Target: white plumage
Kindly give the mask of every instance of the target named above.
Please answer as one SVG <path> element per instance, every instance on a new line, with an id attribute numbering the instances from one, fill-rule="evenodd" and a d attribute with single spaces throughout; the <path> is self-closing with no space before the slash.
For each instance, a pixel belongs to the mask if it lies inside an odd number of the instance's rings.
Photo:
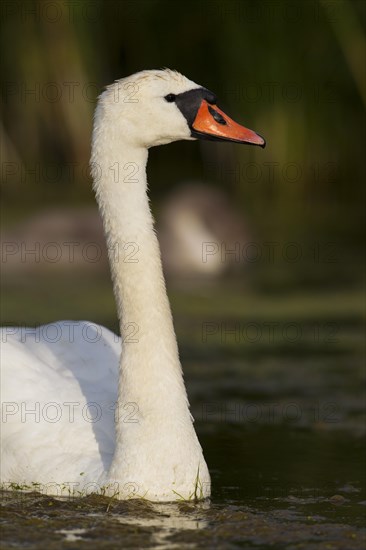
<path id="1" fill-rule="evenodd" d="M 215 107 L 215 96 L 178 73 L 165 71 L 144 71 L 109 86 L 99 99 L 94 122 L 91 164 L 95 191 L 105 231 L 121 333 L 121 340 L 105 328 L 85 322 L 61 322 L 33 329 L 5 327 L 2 332 L 2 380 L 1 481 L 7 486 L 35 487 L 50 494 L 81 494 L 100 492 L 120 498 L 142 497 L 154 501 L 204 498 L 210 495 L 210 476 L 193 425 L 183 379 L 170 308 L 166 292 L 159 250 L 147 194 L 146 166 L 150 147 L 182 139 L 188 140 L 207 135 L 264 146 L 264 140 L 252 131 L 238 125 Z M 197 120 L 198 135 L 192 131 Z"/>
<path id="2" fill-rule="evenodd" d="M 118 371 L 120 348 L 120 339 L 106 328 L 87 322 L 61 321 L 32 329 L 22 327 L 1 329 L 3 390 L 2 395 L 2 457 L 1 470 L 2 480 L 22 485 L 40 483 L 44 491 L 52 492 L 53 483 L 61 485 L 56 490 L 61 494 L 61 486 L 69 483 L 72 491 L 84 491 L 85 484 L 95 482 L 104 484 L 103 474 L 110 466 L 115 446 L 114 414 L 117 401 Z"/>
<path id="3" fill-rule="evenodd" d="M 1 481 L 8 486 L 37 487 L 43 492 L 58 494 L 101 492 L 121 498 L 140 497 L 156 501 L 207 497 L 210 492 L 210 477 L 192 423 L 162 271 L 159 248 L 148 203 L 146 174 L 147 148 L 179 139 L 192 139 L 186 120 L 177 107 L 164 99 L 168 93 L 178 94 L 199 87 L 178 73 L 166 71 L 144 71 L 109 86 L 99 99 L 94 125 L 91 163 L 95 190 L 106 235 L 123 344 L 121 356 L 121 341 L 105 328 L 85 322 L 61 322 L 37 328 L 36 333 L 30 329 L 4 328 L 2 335 L 2 437 Z"/>

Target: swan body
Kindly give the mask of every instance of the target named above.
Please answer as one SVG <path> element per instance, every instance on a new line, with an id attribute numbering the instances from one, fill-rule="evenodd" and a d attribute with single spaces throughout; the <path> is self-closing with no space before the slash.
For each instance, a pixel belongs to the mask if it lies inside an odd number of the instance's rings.
<path id="1" fill-rule="evenodd" d="M 4 327 L 1 335 L 2 357 L 2 379 L 1 482 L 10 487 L 36 488 L 49 494 L 82 494 L 100 492 L 122 499 L 140 497 L 154 501 L 207 498 L 210 494 L 210 475 L 195 431 L 184 384 L 170 308 L 165 288 L 159 249 L 147 194 L 146 166 L 150 147 L 182 139 L 208 138 L 264 145 L 264 140 L 252 131 L 238 125 L 217 108 L 215 95 L 174 71 L 143 71 L 109 86 L 99 99 L 94 122 L 91 164 L 95 192 L 104 226 L 121 333 L 121 339 L 103 327 L 86 322 L 63 321 L 34 329 Z"/>
<path id="2" fill-rule="evenodd" d="M 21 485 L 39 483 L 44 491 L 51 492 L 55 489 L 62 495 L 61 486 L 74 493 L 85 491 L 85 486 L 91 483 L 103 483 L 103 473 L 110 465 L 114 450 L 114 414 L 117 397 L 120 339 L 106 328 L 86 322 L 70 321 L 61 321 L 33 329 L 23 328 L 1 329 L 2 357 L 6 394 L 13 397 L 13 401 L 3 399 L 2 408 L 3 429 L 5 430 L 1 469 L 2 479 Z M 25 452 L 20 452 L 20 443 Z"/>

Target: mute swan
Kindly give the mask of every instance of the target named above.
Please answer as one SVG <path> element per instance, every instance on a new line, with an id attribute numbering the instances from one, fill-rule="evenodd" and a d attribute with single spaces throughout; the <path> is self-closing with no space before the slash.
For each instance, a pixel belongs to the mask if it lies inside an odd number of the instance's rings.
<path id="1" fill-rule="evenodd" d="M 101 94 L 96 110 L 93 130 L 91 165 L 95 191 L 105 230 L 121 332 L 121 340 L 104 327 L 85 322 L 64 321 L 32 329 L 6 327 L 2 329 L 2 451 L 1 482 L 9 487 L 34 487 L 49 494 L 83 494 L 101 492 L 121 499 L 140 497 L 153 501 L 207 498 L 210 494 L 210 475 L 195 431 L 184 384 L 172 319 L 163 276 L 159 249 L 148 201 L 146 171 L 148 148 L 176 141 L 203 138 L 224 140 L 265 146 L 263 138 L 233 121 L 217 107 L 215 95 L 176 72 L 167 69 L 144 71 L 115 82 Z"/>

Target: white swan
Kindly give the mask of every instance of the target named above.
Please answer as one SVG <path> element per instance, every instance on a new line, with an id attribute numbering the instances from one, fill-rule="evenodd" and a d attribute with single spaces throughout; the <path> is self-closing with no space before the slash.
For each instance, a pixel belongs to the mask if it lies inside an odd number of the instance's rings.
<path id="1" fill-rule="evenodd" d="M 264 146 L 264 140 L 253 132 L 235 123 L 217 107 L 215 95 L 173 70 L 141 72 L 116 82 L 101 94 L 95 114 L 92 147 L 92 168 L 94 187 L 105 229 L 121 331 L 121 340 L 104 327 L 85 322 L 65 321 L 32 329 L 5 327 L 2 331 L 2 448 L 1 481 L 6 487 L 35 487 L 49 494 L 84 494 L 101 491 L 118 498 L 143 497 L 155 502 L 209 497 L 210 493 L 210 476 L 193 425 L 183 379 L 171 314 L 163 277 L 158 243 L 154 231 L 147 193 L 146 168 L 149 147 L 184 139 L 205 138 L 227 140 Z"/>

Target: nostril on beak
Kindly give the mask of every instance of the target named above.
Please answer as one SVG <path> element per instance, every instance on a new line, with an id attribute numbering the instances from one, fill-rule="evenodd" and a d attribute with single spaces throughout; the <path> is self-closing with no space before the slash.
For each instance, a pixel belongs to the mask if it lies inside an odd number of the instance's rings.
<path id="1" fill-rule="evenodd" d="M 215 109 L 210 106 L 208 106 L 208 109 L 210 113 L 213 117 L 216 122 L 222 125 L 226 125 L 227 123 L 220 113 L 218 113 Z"/>

